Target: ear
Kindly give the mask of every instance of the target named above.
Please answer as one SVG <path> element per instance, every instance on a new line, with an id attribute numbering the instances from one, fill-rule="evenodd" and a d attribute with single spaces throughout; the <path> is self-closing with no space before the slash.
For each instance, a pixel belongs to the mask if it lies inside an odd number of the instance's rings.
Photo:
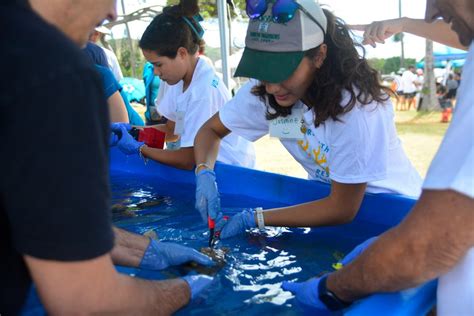
<path id="1" fill-rule="evenodd" d="M 179 56 L 181 58 L 186 58 L 189 54 L 187 49 L 183 47 L 179 47 L 177 52 L 177 56 Z"/>
<path id="2" fill-rule="evenodd" d="M 324 44 L 321 44 L 317 53 L 314 57 L 313 62 L 314 66 L 318 69 L 322 66 L 327 56 L 327 45 L 323 43 Z"/>

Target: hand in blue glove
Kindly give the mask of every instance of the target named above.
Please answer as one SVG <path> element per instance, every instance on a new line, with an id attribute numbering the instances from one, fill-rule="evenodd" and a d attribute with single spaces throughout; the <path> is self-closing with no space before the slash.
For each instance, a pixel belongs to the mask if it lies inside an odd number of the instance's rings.
<path id="1" fill-rule="evenodd" d="M 368 247 L 376 240 L 377 240 L 378 236 L 376 236 L 368 239 L 362 243 L 357 246 L 348 254 L 340 261 L 344 266 L 348 264 L 358 257 L 364 250 Z"/>
<path id="2" fill-rule="evenodd" d="M 213 280 L 213 277 L 212 277 L 205 275 L 189 275 L 182 278 L 188 283 L 191 291 L 191 301 L 195 299 L 206 287 L 208 287 Z"/>
<path id="3" fill-rule="evenodd" d="M 120 136 L 122 135 L 121 127 L 126 127 L 124 128 L 128 131 L 132 129 L 131 125 L 127 123 L 118 122 L 116 123 L 111 123 L 110 127 L 111 131 L 110 137 L 109 140 L 109 146 L 112 146 L 110 147 L 117 145 L 118 141 L 120 140 Z"/>
<path id="4" fill-rule="evenodd" d="M 225 219 L 220 212 L 216 221 L 216 230 L 220 232 L 220 238 L 224 239 L 232 237 L 236 235 L 244 233 L 246 230 L 258 227 L 255 220 L 254 209 L 249 209 L 241 212 L 233 216 L 229 219 Z"/>
<path id="5" fill-rule="evenodd" d="M 155 240 L 151 240 L 149 245 L 147 248 L 139 266 L 140 268 L 158 270 L 164 269 L 170 266 L 177 265 L 190 261 L 193 261 L 205 266 L 211 266 L 215 264 L 212 259 L 194 249 L 173 243 L 161 242 Z"/>
<path id="6" fill-rule="evenodd" d="M 128 132 L 125 126 L 121 126 L 120 129 L 122 135 L 120 139 L 117 144 L 118 148 L 124 153 L 128 155 L 138 154 L 141 146 L 145 143 L 143 142 L 137 142 Z"/>
<path id="7" fill-rule="evenodd" d="M 199 211 L 204 222 L 207 222 L 208 216 L 215 220 L 220 209 L 220 199 L 218 190 L 214 171 L 207 169 L 203 169 L 197 174 L 196 179 L 196 199 L 195 208 Z"/>
<path id="8" fill-rule="evenodd" d="M 129 123 L 117 122 L 115 123 L 111 123 L 110 127 L 112 132 L 119 133 L 117 132 L 121 132 L 121 128 L 123 127 L 128 131 L 130 131 L 132 127 Z"/>
<path id="9" fill-rule="evenodd" d="M 113 132 L 110 133 L 109 142 L 109 146 L 111 147 L 117 145 L 117 144 L 119 140 L 119 138 L 117 134 Z"/>
<path id="10" fill-rule="evenodd" d="M 283 290 L 292 292 L 294 294 L 297 301 L 304 306 L 312 309 L 316 309 L 321 311 L 325 311 L 329 312 L 329 310 L 323 302 L 319 298 L 318 288 L 321 278 L 313 278 L 305 282 L 300 282 L 302 283 L 284 281 L 281 286 Z"/>

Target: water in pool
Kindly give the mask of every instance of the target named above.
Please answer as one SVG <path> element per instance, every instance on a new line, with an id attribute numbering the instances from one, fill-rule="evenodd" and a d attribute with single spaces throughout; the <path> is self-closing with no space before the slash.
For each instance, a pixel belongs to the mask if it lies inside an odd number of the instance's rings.
<path id="1" fill-rule="evenodd" d="M 252 233 L 220 241 L 218 247 L 228 247 L 227 263 L 216 275 L 211 287 L 196 301 L 180 311 L 178 315 L 233 315 L 243 313 L 247 315 L 265 314 L 282 315 L 301 314 L 302 311 L 291 294 L 280 289 L 281 282 L 285 280 L 302 281 L 326 271 L 332 271 L 332 264 L 336 262 L 356 245 L 367 238 L 380 233 L 368 225 L 358 223 L 342 226 L 338 228 L 298 229 L 277 228 L 271 229 L 264 236 Z M 156 235 L 160 240 L 174 242 L 198 249 L 208 246 L 208 231 L 194 207 L 194 187 L 163 182 L 152 177 L 136 177 L 123 173 L 114 173 L 111 179 L 113 195 L 113 218 L 115 225 L 133 232 Z M 232 215 L 247 207 L 260 207 L 267 208 L 284 206 L 280 204 L 231 195 L 222 195 L 221 200 L 222 208 L 226 214 Z M 181 267 L 158 272 L 126 268 L 118 270 L 139 277 L 153 279 L 160 279 L 183 276 L 186 270 Z"/>

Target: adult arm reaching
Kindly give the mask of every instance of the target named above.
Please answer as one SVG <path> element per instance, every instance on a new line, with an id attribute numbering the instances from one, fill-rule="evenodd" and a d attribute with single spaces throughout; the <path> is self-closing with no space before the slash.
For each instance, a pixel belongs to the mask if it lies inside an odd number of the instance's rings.
<path id="1" fill-rule="evenodd" d="M 460 42 L 456 33 L 451 29 L 450 25 L 441 20 L 437 20 L 431 23 L 429 23 L 422 19 L 415 19 L 404 17 L 400 18 L 380 21 L 375 21 L 369 24 L 349 25 L 351 29 L 364 32 L 363 39 L 363 44 L 375 47 L 377 43 L 384 44 L 386 39 L 398 33 L 404 32 L 433 40 L 442 44 L 461 49 L 467 50 L 467 47 Z"/>
<path id="2" fill-rule="evenodd" d="M 198 252 L 194 249 L 173 243 L 166 242 L 162 242 L 140 235 L 131 233 L 119 228 L 114 227 L 115 245 L 111 253 L 112 260 L 116 264 L 127 266 L 159 270 L 164 269 L 172 265 L 178 265 L 189 261 L 193 261 L 206 266 L 210 266 L 214 264 L 212 260 L 207 256 Z"/>
<path id="3" fill-rule="evenodd" d="M 74 314 L 79 312 L 85 314 L 141 314 L 168 315 L 173 313 L 186 304 L 203 288 L 202 283 L 209 284 L 212 279 L 206 276 L 160 281 L 152 281 L 142 280 L 118 274 L 114 268 L 109 253 L 89 260 L 66 262 L 45 260 L 26 255 L 24 257 L 43 303 L 49 314 L 55 315 Z"/>

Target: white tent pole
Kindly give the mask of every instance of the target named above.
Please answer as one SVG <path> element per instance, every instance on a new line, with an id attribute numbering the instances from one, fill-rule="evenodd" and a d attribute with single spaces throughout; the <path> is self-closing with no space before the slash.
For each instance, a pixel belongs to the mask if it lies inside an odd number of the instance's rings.
<path id="1" fill-rule="evenodd" d="M 223 78 L 225 84 L 229 89 L 230 74 L 230 70 L 228 66 L 229 46 L 229 27 L 227 17 L 227 9 L 226 0 L 217 0 L 218 18 L 219 23 L 220 41 L 220 46 L 222 64 L 222 68 Z"/>

